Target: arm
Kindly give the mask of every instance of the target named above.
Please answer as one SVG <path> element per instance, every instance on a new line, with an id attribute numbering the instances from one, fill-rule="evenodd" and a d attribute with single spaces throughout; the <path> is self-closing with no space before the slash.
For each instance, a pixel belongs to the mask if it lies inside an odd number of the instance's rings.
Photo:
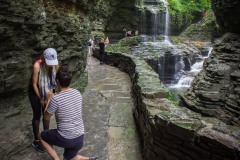
<path id="1" fill-rule="evenodd" d="M 42 100 L 40 96 L 39 91 L 37 87 L 38 75 L 40 68 L 39 64 L 37 63 L 36 62 L 33 66 L 33 74 L 32 72 L 33 80 L 33 85 L 32 83 L 34 91 L 36 94 L 40 102 L 42 107 L 44 107 L 45 102 L 43 101 Z"/>
<path id="2" fill-rule="evenodd" d="M 51 98 L 55 95 L 56 95 L 56 94 L 52 92 L 52 88 L 51 90 L 47 95 L 48 102 L 44 111 L 44 117 L 43 115 L 44 120 L 46 120 L 47 121 L 51 119 L 49 118 L 51 118 L 53 114 L 49 113 L 47 110 L 48 107 L 52 107 L 51 106 L 50 100 L 52 103 L 51 99 L 52 100 Z"/>
<path id="3" fill-rule="evenodd" d="M 50 120 L 50 119 L 53 114 L 49 114 L 51 113 L 47 112 L 47 109 L 49 105 L 50 101 L 54 94 L 53 92 L 52 94 L 52 88 L 51 90 L 47 95 L 48 102 L 45 108 L 44 113 L 44 120 L 48 120 L 46 121 Z"/>
<path id="4" fill-rule="evenodd" d="M 46 111 L 44 113 L 44 120 L 48 121 L 49 119 L 50 121 L 50 117 L 51 118 L 53 114 L 51 114 Z"/>

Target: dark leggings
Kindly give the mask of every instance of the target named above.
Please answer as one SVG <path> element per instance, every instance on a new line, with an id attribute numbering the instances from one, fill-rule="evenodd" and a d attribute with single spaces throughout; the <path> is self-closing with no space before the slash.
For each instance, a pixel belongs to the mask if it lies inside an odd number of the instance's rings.
<path id="1" fill-rule="evenodd" d="M 44 110 L 40 103 L 40 102 L 34 90 L 32 85 L 29 85 L 28 94 L 31 105 L 32 106 L 33 114 L 32 124 L 34 136 L 35 140 L 38 140 L 39 127 L 41 115 L 41 109 L 43 114 L 44 112 Z M 51 120 L 47 121 L 43 119 L 43 126 L 44 130 L 45 130 L 49 129 L 49 125 L 50 121 Z"/>
<path id="2" fill-rule="evenodd" d="M 104 56 L 104 52 L 100 52 L 102 51 L 98 52 L 100 53 L 100 62 L 103 62 Z"/>

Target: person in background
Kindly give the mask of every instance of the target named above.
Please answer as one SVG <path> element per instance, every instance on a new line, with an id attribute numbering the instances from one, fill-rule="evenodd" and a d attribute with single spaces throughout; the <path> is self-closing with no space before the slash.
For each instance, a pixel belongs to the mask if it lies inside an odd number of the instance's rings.
<path id="1" fill-rule="evenodd" d="M 106 47 L 109 43 L 109 41 L 108 36 L 105 41 L 105 42 Z"/>
<path id="2" fill-rule="evenodd" d="M 104 43 L 104 38 L 101 38 L 101 42 L 99 42 L 99 47 L 100 47 L 99 51 L 100 57 L 100 64 L 102 65 L 103 64 L 104 54 L 106 45 Z"/>
<path id="3" fill-rule="evenodd" d="M 138 30 L 135 31 L 135 36 L 138 36 Z"/>
<path id="4" fill-rule="evenodd" d="M 94 44 L 93 42 L 90 37 L 88 47 L 89 52 L 88 55 L 90 57 L 92 53 L 92 48 L 93 50 Z"/>
<path id="5" fill-rule="evenodd" d="M 133 31 L 128 31 L 127 34 L 129 36 L 131 36 L 131 32 Z"/>
<path id="6" fill-rule="evenodd" d="M 124 37 L 127 37 L 127 32 L 126 28 L 123 29 L 124 33 Z"/>
<path id="7" fill-rule="evenodd" d="M 40 138 L 39 138 L 42 144 L 47 151 L 50 156 L 55 160 L 59 160 L 59 158 L 53 146 L 53 145 L 65 148 L 64 149 L 64 153 L 63 155 L 65 160 L 98 160 L 98 157 L 83 157 L 78 155 L 78 151 L 83 147 L 84 139 L 84 126 L 82 118 L 82 97 L 81 93 L 77 90 L 69 87 L 72 77 L 72 72 L 66 67 L 60 67 L 56 75 L 56 81 L 60 91 L 60 93 L 56 95 L 52 94 L 48 94 L 48 98 L 51 99 L 47 109 L 44 114 L 44 119 L 48 122 L 54 113 L 57 125 L 57 129 L 45 130 L 39 134 Z"/>
<path id="8" fill-rule="evenodd" d="M 52 88 L 55 88 L 56 84 L 55 78 L 56 76 L 56 70 L 58 69 L 58 65 L 57 54 L 56 50 L 52 48 L 47 48 L 43 53 L 43 54 L 39 60 L 34 63 L 33 67 L 33 71 L 30 80 L 29 85 L 28 94 L 32 109 L 33 113 L 32 125 L 33 129 L 34 138 L 35 138 L 32 144 L 32 145 L 36 150 L 40 152 L 44 152 L 46 151 L 43 147 L 39 141 L 38 135 L 41 115 L 41 109 L 44 114 L 44 108 L 48 100 L 46 95 L 50 92 Z M 43 118 L 43 127 L 45 130 L 50 128 L 49 127 L 50 120 L 44 120 Z"/>

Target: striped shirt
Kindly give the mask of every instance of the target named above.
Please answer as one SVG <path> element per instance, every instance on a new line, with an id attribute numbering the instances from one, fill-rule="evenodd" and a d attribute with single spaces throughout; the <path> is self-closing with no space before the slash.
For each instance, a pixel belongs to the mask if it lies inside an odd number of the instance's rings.
<path id="1" fill-rule="evenodd" d="M 74 89 L 70 88 L 72 89 L 61 91 L 58 95 L 54 95 L 51 99 L 48 107 L 47 110 L 48 113 L 53 114 L 55 113 L 55 117 L 57 125 L 57 130 L 60 135 L 67 139 L 73 139 L 78 137 L 84 134 L 84 127 L 82 117 L 82 98 L 81 94 L 78 90 Z"/>

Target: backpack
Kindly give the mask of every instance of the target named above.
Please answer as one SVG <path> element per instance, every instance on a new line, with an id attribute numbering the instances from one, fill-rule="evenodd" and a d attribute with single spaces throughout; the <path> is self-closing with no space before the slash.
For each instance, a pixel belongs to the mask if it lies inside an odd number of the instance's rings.
<path id="1" fill-rule="evenodd" d="M 89 45 L 87 46 L 91 46 L 92 45 L 90 41 L 89 40 Z"/>

